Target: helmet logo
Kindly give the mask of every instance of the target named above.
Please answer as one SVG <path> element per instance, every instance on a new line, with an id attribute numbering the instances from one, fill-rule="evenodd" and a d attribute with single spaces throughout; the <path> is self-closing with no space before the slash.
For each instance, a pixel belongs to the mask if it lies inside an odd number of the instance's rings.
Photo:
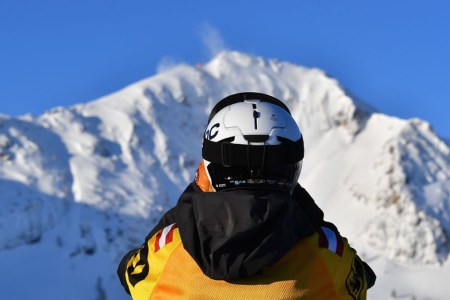
<path id="1" fill-rule="evenodd" d="M 215 123 L 210 129 L 206 130 L 205 134 L 205 138 L 208 140 L 211 140 L 216 137 L 219 131 L 218 129 L 220 126 L 220 124 L 219 123 Z M 217 130 L 213 132 L 214 128 L 215 130 L 217 127 Z"/>
<path id="2" fill-rule="evenodd" d="M 237 186 L 241 184 L 245 184 L 246 182 L 246 180 L 234 180 L 230 182 L 232 183 L 236 186 Z"/>

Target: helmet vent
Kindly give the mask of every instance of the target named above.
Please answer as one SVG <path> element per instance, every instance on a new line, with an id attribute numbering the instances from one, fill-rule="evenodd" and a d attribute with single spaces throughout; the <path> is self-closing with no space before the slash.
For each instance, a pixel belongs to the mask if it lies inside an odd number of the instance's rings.
<path id="1" fill-rule="evenodd" d="M 265 142 L 269 139 L 269 135 L 244 135 L 245 140 L 247 140 L 249 142 L 257 143 L 261 143 Z"/>
<path id="2" fill-rule="evenodd" d="M 224 139 L 220 142 L 229 142 L 230 143 L 234 141 L 235 139 L 235 137 L 231 137 Z"/>

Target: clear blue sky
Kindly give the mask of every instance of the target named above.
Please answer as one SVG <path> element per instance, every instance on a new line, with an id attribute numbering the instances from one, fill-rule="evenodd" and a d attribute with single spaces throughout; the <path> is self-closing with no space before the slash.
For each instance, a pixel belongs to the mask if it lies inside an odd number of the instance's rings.
<path id="1" fill-rule="evenodd" d="M 0 0 L 0 113 L 18 115 L 30 112 L 36 115 L 57 106 L 66 106 L 95 99 L 155 73 L 161 61 L 166 57 L 176 61 L 193 64 L 208 61 L 211 55 L 202 40 L 208 31 L 217 32 L 227 48 L 270 58 L 276 58 L 311 67 L 319 67 L 338 80 L 355 95 L 385 113 L 405 118 L 418 117 L 429 121 L 440 135 L 450 138 L 450 1 L 345 0 L 247 1 L 186 1 L 52 0 Z"/>

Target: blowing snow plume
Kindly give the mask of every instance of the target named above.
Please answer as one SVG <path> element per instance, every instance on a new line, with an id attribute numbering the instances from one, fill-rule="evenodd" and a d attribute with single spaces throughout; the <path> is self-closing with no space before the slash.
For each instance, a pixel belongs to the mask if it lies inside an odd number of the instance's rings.
<path id="1" fill-rule="evenodd" d="M 228 50 L 225 41 L 218 30 L 208 23 L 203 23 L 200 29 L 200 37 L 203 44 L 207 52 L 209 57 L 211 58 L 215 56 L 221 52 Z"/>

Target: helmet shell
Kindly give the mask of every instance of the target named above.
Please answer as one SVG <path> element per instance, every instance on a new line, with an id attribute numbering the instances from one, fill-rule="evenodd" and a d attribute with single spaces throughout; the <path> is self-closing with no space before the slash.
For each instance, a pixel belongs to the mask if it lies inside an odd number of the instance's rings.
<path id="1" fill-rule="evenodd" d="M 281 143 L 278 136 L 295 142 L 301 138 L 301 134 L 297 125 L 289 113 L 281 107 L 274 104 L 257 100 L 245 100 L 242 102 L 233 104 L 222 109 L 211 119 L 205 132 L 205 138 L 214 142 L 218 142 L 232 138 L 235 139 L 230 143 L 241 144 L 247 144 L 250 142 L 248 137 L 259 136 L 267 136 L 266 144 L 276 145 Z M 259 142 L 253 142 L 256 146 Z"/>
<path id="2" fill-rule="evenodd" d="M 268 95 L 257 93 L 239 93 L 227 97 L 216 104 L 211 113 L 205 133 L 202 152 L 204 160 L 203 167 L 214 191 L 242 188 L 265 188 L 287 190 L 292 191 L 296 184 L 301 170 L 303 157 L 303 139 L 300 131 L 288 108 L 280 100 Z M 229 154 L 235 156 L 230 160 L 224 158 Z M 290 153 L 286 159 L 281 153 Z M 257 164 L 261 161 L 260 165 L 255 166 L 255 156 Z M 230 165 L 224 161 L 231 161 Z"/>

